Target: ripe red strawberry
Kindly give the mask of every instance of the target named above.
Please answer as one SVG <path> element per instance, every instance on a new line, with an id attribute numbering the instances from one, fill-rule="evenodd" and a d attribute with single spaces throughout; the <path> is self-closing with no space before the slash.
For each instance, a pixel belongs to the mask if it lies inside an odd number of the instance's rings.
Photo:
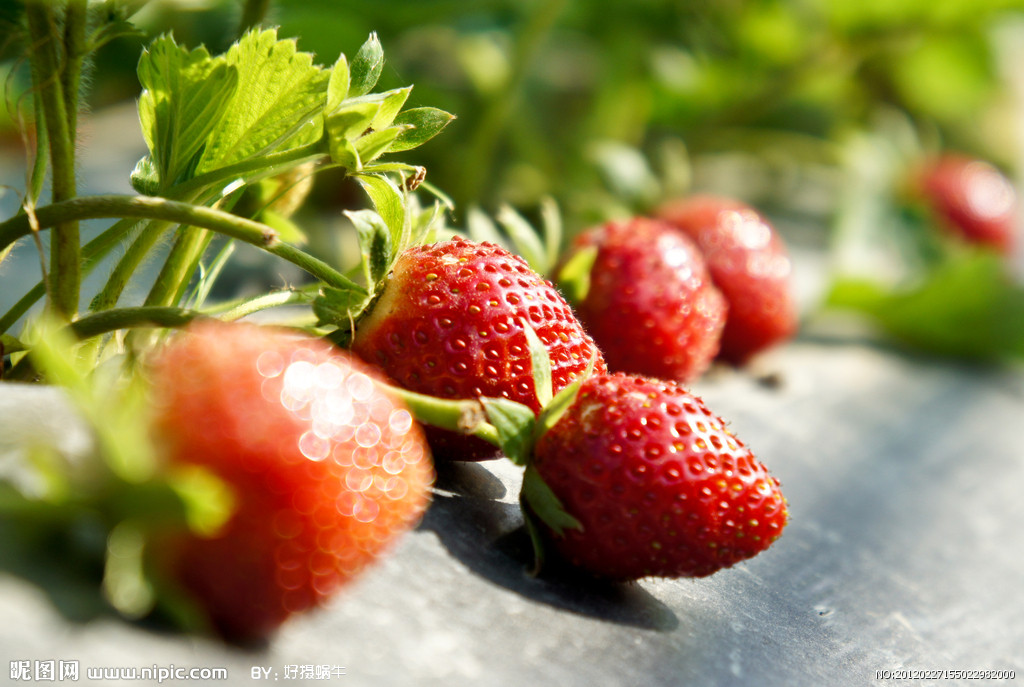
<path id="1" fill-rule="evenodd" d="M 565 529 L 561 537 L 550 531 L 550 542 L 564 559 L 598 576 L 618 580 L 631 580 L 646 576 L 704 576 L 760 553 L 780 536 L 789 516 L 778 481 L 699 399 L 675 383 L 619 374 L 592 377 L 582 384 L 578 397 L 556 424 L 540 438 L 534 449 L 533 466 L 569 515 L 577 518 L 583 529 Z"/>
<path id="2" fill-rule="evenodd" d="M 567 259 L 576 252 L 591 246 L 598 248 L 585 298 L 575 305 L 581 321 L 600 347 L 611 370 L 685 381 L 696 379 L 706 370 L 717 353 L 726 315 L 726 301 L 712 283 L 703 259 L 691 240 L 665 223 L 647 218 L 636 218 L 626 222 L 613 222 L 583 233 L 576 239 Z"/>
<path id="3" fill-rule="evenodd" d="M 669 203 L 659 209 L 658 216 L 683 231 L 695 241 L 704 256 L 713 281 L 728 302 L 728 315 L 721 340 L 720 357 L 735 364 L 744 364 L 755 354 L 792 336 L 797 329 L 797 315 L 791 284 L 791 263 L 783 242 L 770 224 L 753 208 L 734 200 L 711 196 L 695 196 Z"/>
<path id="4" fill-rule="evenodd" d="M 529 347 L 522 321 L 528 321 L 549 353 L 552 369 L 552 386 L 556 393 L 585 371 L 592 356 L 597 353 L 595 371 L 606 369 L 592 339 L 586 334 L 567 303 L 552 284 L 530 269 L 523 259 L 492 243 L 477 243 L 458 237 L 444 242 L 410 248 L 398 257 L 383 293 L 366 318 L 358 324 L 351 350 L 382 367 L 399 385 L 413 391 L 445 399 L 504 397 L 538 410 Z M 428 427 L 428 435 L 436 456 L 459 460 L 481 460 L 496 457 L 495 448 L 478 439 Z"/>
<path id="5" fill-rule="evenodd" d="M 1016 231 L 1016 193 L 1010 181 L 991 164 L 960 154 L 946 153 L 926 163 L 918 173 L 918 191 L 938 220 L 945 228 L 968 242 L 988 246 L 1004 254 L 1010 254 L 1014 248 Z"/>
<path id="6" fill-rule="evenodd" d="M 372 367 L 324 341 L 262 326 L 210 322 L 193 324 L 158 354 L 151 367 L 156 407 L 156 433 L 172 464 L 203 466 L 219 476 L 234 492 L 235 512 L 212 539 L 188 534 L 161 553 L 162 567 L 205 608 L 217 630 L 230 640 L 247 641 L 264 636 L 292 614 L 319 604 L 393 545 L 397 537 L 415 525 L 427 506 L 434 469 L 421 431 L 404 405 L 374 384 L 384 377 Z"/>

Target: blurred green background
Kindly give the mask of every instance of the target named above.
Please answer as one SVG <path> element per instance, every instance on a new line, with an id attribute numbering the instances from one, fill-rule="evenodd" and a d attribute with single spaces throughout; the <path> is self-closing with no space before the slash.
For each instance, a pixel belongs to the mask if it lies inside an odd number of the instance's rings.
<path id="1" fill-rule="evenodd" d="M 991 161 L 1016 179 L 1024 147 L 1024 0 L 631 0 L 349 0 L 271 0 L 265 21 L 330 65 L 342 51 L 351 56 L 372 30 L 378 32 L 387 60 L 380 88 L 416 84 L 409 104 L 438 106 L 459 116 L 443 134 L 408 157 L 428 168 L 428 180 L 454 199 L 453 224 L 464 227 L 468 208 L 478 206 L 491 213 L 506 202 L 534 220 L 542 197 L 553 196 L 561 208 L 569 235 L 604 219 L 649 210 L 662 201 L 695 190 L 733 195 L 768 213 L 792 239 L 826 255 L 830 274 L 867 272 L 894 285 L 918 267 L 905 248 L 920 228 L 908 220 L 901 201 L 908 170 L 926 154 L 953 149 Z M 224 51 L 238 34 L 242 0 L 156 0 L 131 3 L 141 35 L 121 38 L 103 48 L 91 69 L 89 104 L 94 112 L 138 96 L 135 66 L 144 44 L 164 31 L 173 31 L 179 42 Z M 329 173 L 319 176 L 305 214 L 313 249 L 329 253 L 333 226 L 321 219 L 364 201 L 352 185 Z M 13 112 L 28 83 L 27 65 L 16 60 L 20 47 L 0 23 L 5 105 L 0 110 L 0 138 L 18 144 Z M 0 22 L 17 6 L 12 0 L 0 0 Z"/>
<path id="2" fill-rule="evenodd" d="M 574 225 L 646 206 L 693 186 L 734 193 L 756 203 L 828 213 L 834 204 L 814 192 L 828 191 L 843 161 L 843 145 L 858 133 L 882 134 L 899 147 L 910 137 L 925 147 L 953 147 L 1015 169 L 1018 151 L 1018 104 L 1010 87 L 1020 66 L 1024 1 L 1016 0 L 695 0 L 691 1 L 547 0 L 273 0 L 266 19 L 328 65 L 342 52 L 351 54 L 372 30 L 378 32 L 388 60 L 382 87 L 414 83 L 413 104 L 431 104 L 459 115 L 444 136 L 418 152 L 416 161 L 428 167 L 431 181 L 451 195 L 460 209 L 475 203 L 489 209 L 504 201 L 528 209 L 547 193 L 556 196 Z M 236 36 L 241 4 L 238 0 L 155 0 L 139 4 L 134 20 L 145 35 L 121 39 L 106 47 L 94 66 L 90 100 L 94 109 L 138 94 L 134 68 L 144 42 L 168 29 L 181 41 L 222 51 Z M 8 104 L 28 82 L 25 68 L 8 59 L 3 64 Z M 5 111 L 3 127 L 10 133 L 10 113 Z"/>

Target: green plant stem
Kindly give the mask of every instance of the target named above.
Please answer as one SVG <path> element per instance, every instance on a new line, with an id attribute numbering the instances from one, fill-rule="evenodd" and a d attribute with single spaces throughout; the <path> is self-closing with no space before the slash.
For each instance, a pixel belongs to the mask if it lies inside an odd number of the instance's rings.
<path id="1" fill-rule="evenodd" d="M 39 94 L 50 152 L 52 200 L 57 203 L 74 198 L 76 194 L 74 133 L 69 127 L 67 104 L 62 85 L 68 74 L 62 75 L 55 34 L 56 26 L 53 4 L 45 0 L 29 0 L 25 8 L 32 45 L 31 60 L 34 82 Z M 51 239 L 50 282 L 50 294 L 54 310 L 66 320 L 72 319 L 77 311 L 80 287 L 80 240 L 78 222 L 69 218 L 56 225 Z"/>
<path id="2" fill-rule="evenodd" d="M 42 194 L 48 167 L 49 149 L 47 130 L 46 126 L 37 126 L 35 130 L 36 134 L 36 142 L 32 168 L 29 174 L 27 189 L 28 196 L 27 200 L 34 208 Z M 37 91 L 33 96 L 34 116 L 37 123 L 45 120 L 40 96 Z"/>
<path id="3" fill-rule="evenodd" d="M 169 306 L 177 304 L 194 272 L 202 253 L 209 244 L 210 232 L 194 226 L 183 226 L 179 232 L 177 238 L 146 299 L 144 304 L 148 306 Z"/>
<path id="4" fill-rule="evenodd" d="M 256 297 L 241 299 L 202 310 L 206 315 L 215 315 L 220 319 L 226 321 L 234 321 L 255 313 L 272 308 L 281 306 L 311 303 L 316 295 L 303 290 L 284 290 L 265 294 Z"/>
<path id="5" fill-rule="evenodd" d="M 173 224 L 165 221 L 155 221 L 148 223 L 128 247 L 115 266 L 103 287 L 90 304 L 90 311 L 95 312 L 108 309 L 115 306 L 132 276 L 151 249 L 159 242 L 161 235 Z"/>
<path id="6" fill-rule="evenodd" d="M 65 65 L 62 74 L 62 86 L 69 131 L 76 133 L 82 71 L 87 49 L 86 43 L 87 15 L 87 0 L 69 0 L 65 9 L 64 26 Z"/>
<path id="7" fill-rule="evenodd" d="M 149 196 L 98 195 L 82 197 L 41 207 L 35 210 L 40 229 L 50 228 L 63 221 L 106 218 L 135 218 L 163 220 L 180 224 L 201 227 L 256 246 L 292 263 L 329 285 L 366 293 L 366 289 L 354 282 L 326 263 L 278 239 L 276 232 L 266 225 L 216 209 Z M 28 234 L 31 230 L 27 217 L 18 215 L 0 224 L 0 251 L 10 243 Z"/>
<path id="8" fill-rule="evenodd" d="M 139 222 L 137 218 L 128 218 L 117 222 L 85 245 L 82 249 L 82 266 L 81 270 L 83 277 L 88 276 L 106 255 L 122 241 Z M 0 332 L 6 332 L 41 298 L 45 295 L 46 283 L 40 282 L 31 289 L 6 313 L 0 319 Z M 7 246 L 13 246 L 13 240 Z"/>
<path id="9" fill-rule="evenodd" d="M 127 329 L 143 327 L 159 327 L 174 328 L 183 326 L 195 319 L 206 316 L 202 312 L 173 307 L 159 307 L 142 306 L 138 307 L 112 309 L 84 316 L 68 326 L 72 334 L 80 340 L 90 338 L 121 329 Z"/>
<path id="10" fill-rule="evenodd" d="M 244 4 L 240 21 L 238 33 L 240 36 L 250 29 L 256 27 L 262 23 L 269 8 L 270 0 L 246 0 Z"/>
<path id="11" fill-rule="evenodd" d="M 485 420 L 486 415 L 482 405 L 476 400 L 454 400 L 442 399 L 414 392 L 392 385 L 382 384 L 385 388 L 403 401 L 418 421 L 443 429 L 477 437 L 496 446 L 500 445 L 497 429 Z"/>

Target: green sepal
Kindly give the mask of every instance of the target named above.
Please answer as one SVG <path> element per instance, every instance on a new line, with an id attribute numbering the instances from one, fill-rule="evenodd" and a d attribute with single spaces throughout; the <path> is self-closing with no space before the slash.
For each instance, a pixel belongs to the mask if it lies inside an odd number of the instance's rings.
<path id="1" fill-rule="evenodd" d="M 533 513 L 559 537 L 564 536 L 565 530 L 584 530 L 582 523 L 566 511 L 561 501 L 540 475 L 534 466 L 528 465 L 524 471 L 521 495 L 521 501 L 528 507 L 529 511 Z"/>
<path id="2" fill-rule="evenodd" d="M 355 321 L 368 305 L 370 298 L 367 294 L 353 289 L 344 289 L 333 287 L 323 286 L 319 294 L 314 300 L 312 305 L 318 326 L 334 325 L 340 329 L 348 331 L 352 329 Z"/>
<path id="3" fill-rule="evenodd" d="M 445 111 L 431 107 L 422 107 L 420 108 L 412 108 L 398 114 L 393 121 L 394 125 L 406 126 L 411 127 L 401 133 L 390 148 L 391 152 L 399 152 L 416 148 L 436 136 L 456 117 Z"/>
<path id="4" fill-rule="evenodd" d="M 535 577 L 539 576 L 543 569 L 546 562 L 546 551 L 543 532 L 536 520 L 536 516 L 531 511 L 521 492 L 520 497 L 520 507 L 523 517 L 524 525 L 531 543 L 533 555 L 533 564 L 527 571 L 531 577 Z"/>
<path id="5" fill-rule="evenodd" d="M 540 274 L 547 274 L 551 266 L 543 244 L 537 233 L 527 220 L 510 206 L 504 205 L 498 209 L 497 220 L 505 230 L 511 240 L 515 252 L 524 258 L 531 267 Z"/>
<path id="6" fill-rule="evenodd" d="M 332 139 L 336 137 L 354 140 L 370 129 L 373 121 L 380 109 L 382 102 L 378 96 L 367 96 L 359 99 L 350 99 L 328 114 L 326 118 L 326 124 L 329 135 Z"/>
<path id="7" fill-rule="evenodd" d="M 359 172 L 362 168 L 362 163 L 359 154 L 352 141 L 348 139 L 331 137 L 329 141 L 329 152 L 332 162 L 333 162 L 343 167 L 350 172 Z"/>
<path id="8" fill-rule="evenodd" d="M 370 210 L 357 211 L 345 213 L 356 229 L 362 256 L 361 264 L 363 268 L 365 280 L 370 287 L 371 292 L 375 292 L 375 286 L 383 281 L 389 272 L 393 262 L 394 254 L 391 233 L 389 227 L 377 212 Z"/>
<path id="9" fill-rule="evenodd" d="M 598 246 L 588 246 L 575 252 L 563 266 L 557 276 L 557 283 L 560 289 L 571 303 L 578 304 L 585 300 L 589 292 L 591 281 L 591 273 L 599 252 Z"/>
<path id="10" fill-rule="evenodd" d="M 341 54 L 332 69 L 328 82 L 325 112 L 330 113 L 337 109 L 349 95 L 350 81 L 350 72 L 348 63 L 345 55 Z"/>
<path id="11" fill-rule="evenodd" d="M 539 404 L 542 408 L 548 405 L 553 397 L 552 367 L 548 351 L 536 332 L 524 318 L 521 323 L 527 340 L 531 361 L 532 374 L 535 390 L 535 394 Z"/>
<path id="12" fill-rule="evenodd" d="M 540 211 L 542 226 L 542 236 L 544 244 L 544 251 L 547 258 L 545 270 L 542 274 L 549 275 L 554 269 L 560 254 L 564 231 L 561 213 L 555 200 L 550 195 L 541 199 Z"/>
<path id="13" fill-rule="evenodd" d="M 370 92 L 376 84 L 382 72 L 384 60 L 383 50 L 376 33 L 374 31 L 359 49 L 352 61 L 349 69 L 350 75 L 349 97 L 356 97 Z"/>
<path id="14" fill-rule="evenodd" d="M 534 427 L 536 420 L 534 412 L 528 407 L 519 403 L 504 398 L 481 398 L 489 422 L 497 431 L 499 446 L 507 458 L 517 465 L 528 465 L 532 454 Z"/>
<path id="15" fill-rule="evenodd" d="M 477 206 L 471 206 L 467 213 L 467 231 L 471 239 L 479 243 L 488 242 L 503 246 L 504 240 L 496 225 L 490 217 Z"/>
<path id="16" fill-rule="evenodd" d="M 381 101 L 380 107 L 370 126 L 375 130 L 381 130 L 391 126 L 407 100 L 412 90 L 412 86 L 408 86 L 395 89 L 376 95 Z M 412 126 L 406 123 L 405 127 L 409 128 Z"/>
<path id="17" fill-rule="evenodd" d="M 168 471 L 166 476 L 167 484 L 184 505 L 184 515 L 190 530 L 200 536 L 208 537 L 213 536 L 222 529 L 234 512 L 236 503 L 236 495 L 226 482 L 207 469 L 199 466 L 176 466 Z"/>
<path id="18" fill-rule="evenodd" d="M 375 210 L 387 225 L 391 233 L 392 243 L 396 251 L 400 251 L 407 245 L 408 241 L 406 222 L 406 203 L 404 194 L 391 180 L 384 176 L 361 174 L 356 176 L 356 180 L 367 194 L 373 204 Z"/>
<path id="19" fill-rule="evenodd" d="M 364 165 L 389 151 L 391 144 L 409 127 L 395 126 L 371 132 L 359 138 L 354 144 L 360 159 Z"/>

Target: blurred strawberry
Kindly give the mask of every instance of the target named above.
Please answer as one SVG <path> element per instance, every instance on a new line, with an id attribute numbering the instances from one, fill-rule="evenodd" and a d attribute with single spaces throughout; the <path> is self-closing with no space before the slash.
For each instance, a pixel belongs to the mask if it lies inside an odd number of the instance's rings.
<path id="1" fill-rule="evenodd" d="M 916 175 L 915 188 L 932 214 L 944 228 L 967 242 L 990 247 L 1004 254 L 1010 254 L 1016 242 L 1017 197 L 1014 187 L 1006 177 L 991 164 L 962 154 L 946 153 L 924 163 Z"/>
<path id="2" fill-rule="evenodd" d="M 665 223 L 645 218 L 636 218 L 625 222 L 612 222 L 579 235 L 566 257 L 566 265 L 581 251 L 593 248 L 597 250 L 588 278 L 585 297 L 574 304 L 581 320 L 600 347 L 610 370 L 684 381 L 696 379 L 705 371 L 717 353 L 726 315 L 726 301 L 712 283 L 703 259 L 692 241 Z"/>
<path id="3" fill-rule="evenodd" d="M 158 440 L 173 465 L 196 465 L 210 470 L 232 489 L 235 509 L 227 522 L 213 537 L 181 536 L 158 553 L 161 567 L 200 603 L 218 631 L 231 640 L 248 641 L 264 637 L 292 614 L 316 606 L 367 567 L 418 521 L 427 506 L 433 470 L 421 430 L 403 404 L 377 385 L 384 377 L 369 365 L 322 340 L 256 325 L 196 322 L 158 353 L 151 365 Z"/>
<path id="4" fill-rule="evenodd" d="M 734 364 L 742 365 L 756 354 L 792 336 L 797 328 L 797 315 L 791 280 L 792 266 L 784 243 L 772 226 L 753 208 L 732 199 L 700 195 L 664 204 L 657 213 L 660 218 L 681 230 L 695 241 L 703 255 L 714 283 L 728 302 L 728 314 L 721 341 L 720 357 Z"/>

